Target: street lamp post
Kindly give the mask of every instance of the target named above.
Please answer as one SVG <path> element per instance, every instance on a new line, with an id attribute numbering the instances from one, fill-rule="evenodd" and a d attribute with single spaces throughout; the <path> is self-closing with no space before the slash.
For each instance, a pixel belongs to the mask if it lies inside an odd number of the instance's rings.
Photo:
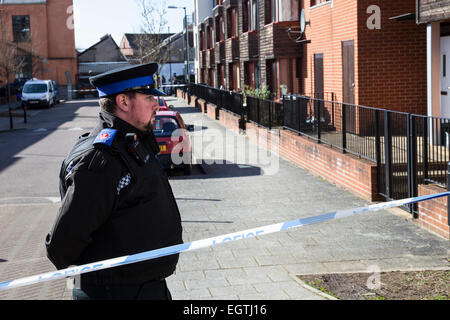
<path id="1" fill-rule="evenodd" d="M 186 44 L 184 54 L 186 66 L 185 64 L 185 77 L 186 85 L 189 81 L 189 43 L 188 26 L 186 10 L 186 7 L 170 6 L 167 7 L 170 9 L 184 9 L 184 16 L 185 14 L 184 23 L 184 27 L 186 34 L 186 40 L 185 38 Z"/>

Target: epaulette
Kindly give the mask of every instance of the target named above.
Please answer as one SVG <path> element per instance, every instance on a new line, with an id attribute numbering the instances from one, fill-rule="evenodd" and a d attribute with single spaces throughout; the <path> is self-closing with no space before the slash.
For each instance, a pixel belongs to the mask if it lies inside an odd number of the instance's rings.
<path id="1" fill-rule="evenodd" d="M 112 144 L 114 140 L 115 134 L 116 136 L 117 130 L 115 129 L 103 129 L 97 136 L 93 142 L 92 144 L 95 145 L 105 145 L 109 147 L 111 147 Z"/>

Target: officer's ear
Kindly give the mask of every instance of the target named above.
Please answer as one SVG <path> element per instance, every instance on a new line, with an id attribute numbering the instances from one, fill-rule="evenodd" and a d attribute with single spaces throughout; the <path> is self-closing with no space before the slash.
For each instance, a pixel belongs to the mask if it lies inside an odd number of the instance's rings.
<path id="1" fill-rule="evenodd" d="M 130 100 L 127 94 L 118 94 L 115 99 L 116 104 L 119 109 L 124 112 L 128 112 L 130 109 Z"/>

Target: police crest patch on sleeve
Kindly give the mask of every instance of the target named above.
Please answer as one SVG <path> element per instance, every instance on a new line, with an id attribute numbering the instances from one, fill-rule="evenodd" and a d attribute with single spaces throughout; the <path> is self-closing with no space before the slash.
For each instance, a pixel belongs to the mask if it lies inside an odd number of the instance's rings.
<path id="1" fill-rule="evenodd" d="M 97 136 L 93 143 L 93 145 L 100 144 L 102 144 L 106 145 L 110 147 L 111 146 L 117 131 L 116 129 L 103 129 Z"/>

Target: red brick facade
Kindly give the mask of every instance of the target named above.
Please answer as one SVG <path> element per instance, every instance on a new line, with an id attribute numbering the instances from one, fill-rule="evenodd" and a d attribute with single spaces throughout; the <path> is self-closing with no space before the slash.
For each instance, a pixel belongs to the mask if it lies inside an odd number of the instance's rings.
<path id="1" fill-rule="evenodd" d="M 70 72 L 72 83 L 75 83 L 75 79 L 77 72 L 77 66 L 73 18 L 73 0 L 47 0 L 47 3 L 35 4 L 22 4 L 12 5 L 6 4 L 0 5 L 0 14 L 8 27 L 12 26 L 12 16 L 29 16 L 31 40 L 30 42 L 14 42 L 15 45 L 34 55 L 39 58 L 33 60 L 33 72 L 32 76 L 43 79 L 52 79 L 63 85 L 67 85 L 66 72 Z M 12 30 L 9 30 L 9 38 L 12 43 L 13 35 Z M 13 78 L 8 80 L 13 82 Z"/>
<path id="2" fill-rule="evenodd" d="M 415 11 L 415 0 L 390 0 L 374 1 L 363 0 L 361 1 L 334 1 L 310 8 L 309 1 L 305 1 L 306 20 L 310 22 L 306 27 L 305 38 L 312 42 L 303 44 L 302 75 L 302 81 L 303 92 L 308 93 L 316 92 L 314 74 L 314 54 L 323 53 L 324 87 L 324 92 L 335 92 L 338 101 L 344 101 L 343 64 L 343 41 L 353 41 L 354 47 L 354 104 L 363 105 L 426 115 L 426 27 L 416 25 L 415 20 L 398 21 L 391 18 Z M 375 4 L 379 9 L 379 16 L 369 8 Z M 379 17 L 379 29 L 371 23 Z"/>
<path id="3" fill-rule="evenodd" d="M 420 225 L 427 229 L 444 237 L 450 240 L 450 229 L 448 223 L 448 215 L 447 208 L 448 200 L 446 196 L 439 198 L 422 202 L 419 203 L 419 215 L 418 220 Z M 445 192 L 444 188 L 434 185 L 419 185 L 418 194 L 419 196 L 423 195 L 427 195 Z"/>
<path id="4" fill-rule="evenodd" d="M 323 1 L 315 6 L 310 0 L 284 1 L 284 5 L 289 3 L 297 10 L 304 8 L 307 23 L 302 43 L 292 42 L 299 35 L 294 33 L 289 37 L 287 31 L 289 27 L 298 30 L 298 19 L 278 20 L 274 22 L 270 19 L 271 0 L 259 0 L 257 8 L 257 26 L 254 31 L 247 28 L 249 18 L 245 13 L 252 1 L 226 0 L 211 13 L 215 19 L 207 19 L 199 28 L 225 29 L 225 41 L 230 42 L 229 24 L 230 10 L 236 10 L 237 28 L 237 35 L 233 38 L 239 48 L 239 53 L 231 54 L 230 44 L 225 50 L 215 50 L 220 56 L 213 61 L 207 57 L 206 51 L 201 54 L 201 82 L 218 87 L 223 83 L 225 88 L 232 90 L 242 89 L 246 84 L 251 87 L 267 85 L 277 98 L 281 96 L 280 84 L 286 85 L 289 93 L 300 93 L 311 94 L 319 92 L 334 93 L 338 101 L 419 114 L 426 114 L 426 26 L 416 24 L 414 19 L 404 20 L 392 18 L 409 13 L 414 13 L 416 0 L 347 1 L 343 0 Z M 344 44 L 353 42 L 352 53 L 354 57 L 352 61 L 354 80 L 347 83 L 343 80 L 344 70 Z M 316 83 L 314 56 L 321 53 L 323 60 L 323 87 Z M 210 33 L 203 32 L 203 40 L 209 39 L 208 43 L 213 44 L 209 38 Z M 354 97 L 348 98 L 345 88 L 352 91 Z M 221 42 L 216 39 L 215 45 L 221 46 Z M 231 65 L 238 60 L 237 66 Z M 323 97 L 329 100 L 329 95 Z"/>

